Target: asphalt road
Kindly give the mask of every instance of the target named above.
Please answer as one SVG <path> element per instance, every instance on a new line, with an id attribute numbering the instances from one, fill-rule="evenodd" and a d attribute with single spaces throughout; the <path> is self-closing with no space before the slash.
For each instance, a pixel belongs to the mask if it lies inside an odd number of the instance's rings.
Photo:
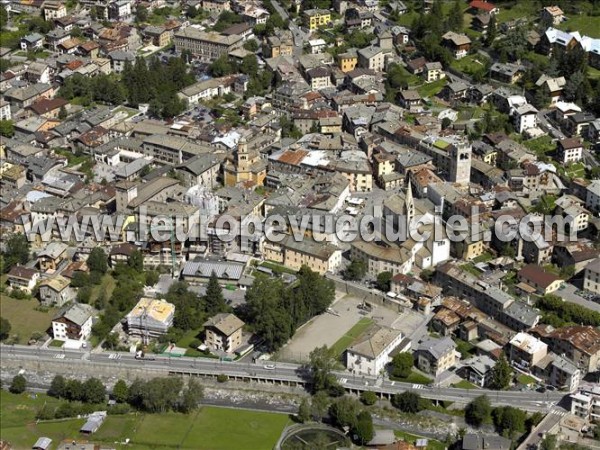
<path id="1" fill-rule="evenodd" d="M 162 356 L 152 356 L 153 360 L 136 360 L 132 354 L 121 352 L 104 352 L 94 353 L 81 351 L 21 346 L 11 346 L 1 345 L 1 360 L 12 359 L 47 361 L 67 364 L 71 369 L 74 365 L 91 363 L 128 368 L 143 368 L 150 371 L 155 370 L 164 372 L 171 371 L 203 375 L 212 375 L 225 374 L 232 377 L 253 377 L 268 381 L 299 382 L 303 381 L 302 375 L 307 375 L 300 365 L 280 362 L 274 363 L 227 362 L 217 360 L 185 357 L 173 358 Z M 351 374 L 347 372 L 334 372 L 341 384 L 349 389 L 370 390 L 386 394 L 392 394 L 410 391 L 419 393 L 422 397 L 439 400 L 465 403 L 485 393 L 494 405 L 508 405 L 531 411 L 547 411 L 563 398 L 564 393 L 552 392 L 540 393 L 528 391 L 512 391 L 470 390 L 454 388 L 448 388 L 396 382 L 381 378 Z"/>
<path id="2" fill-rule="evenodd" d="M 295 45 L 294 54 L 302 54 L 304 43 L 308 40 L 308 36 L 289 18 L 289 14 L 282 6 L 277 0 L 272 2 L 274 8 L 284 21 L 290 20 L 289 24 L 289 28 L 292 33 Z"/>

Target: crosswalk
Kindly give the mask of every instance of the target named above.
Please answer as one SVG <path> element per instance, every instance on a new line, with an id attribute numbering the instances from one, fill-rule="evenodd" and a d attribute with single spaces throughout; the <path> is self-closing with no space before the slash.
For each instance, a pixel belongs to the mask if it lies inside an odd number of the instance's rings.
<path id="1" fill-rule="evenodd" d="M 116 353 L 113 353 L 109 354 L 109 359 L 113 359 L 117 360 L 121 358 L 121 354 Z"/>
<path id="2" fill-rule="evenodd" d="M 412 387 L 414 389 L 424 389 L 424 385 L 420 384 L 413 384 Z"/>
<path id="3" fill-rule="evenodd" d="M 340 378 L 339 381 L 341 384 L 345 384 L 348 380 L 347 378 Z"/>
<path id="4" fill-rule="evenodd" d="M 568 412 L 563 410 L 553 409 L 552 409 L 549 414 L 556 415 L 562 417 L 568 414 Z"/>

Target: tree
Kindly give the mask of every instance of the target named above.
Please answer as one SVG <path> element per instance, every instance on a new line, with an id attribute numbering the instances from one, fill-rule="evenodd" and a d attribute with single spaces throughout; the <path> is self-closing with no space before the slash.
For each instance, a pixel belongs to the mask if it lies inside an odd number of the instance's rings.
<path id="1" fill-rule="evenodd" d="M 4 253 L 5 271 L 10 270 L 14 265 L 19 264 L 23 265 L 28 262 L 30 253 L 30 245 L 26 237 L 21 233 L 11 234 L 6 243 L 6 249 Z"/>
<path id="2" fill-rule="evenodd" d="M 378 398 L 376 393 L 372 391 L 362 391 L 360 395 L 360 399 L 363 404 L 367 406 L 371 406 L 375 404 L 377 402 Z"/>
<path id="3" fill-rule="evenodd" d="M 66 382 L 65 378 L 61 375 L 55 375 L 47 392 L 50 396 L 58 398 L 64 398 L 66 395 Z"/>
<path id="4" fill-rule="evenodd" d="M 71 283 L 71 287 L 79 288 L 84 286 L 88 286 L 90 283 L 90 278 L 88 273 L 84 272 L 77 271 L 73 276 Z"/>
<path id="5" fill-rule="evenodd" d="M 491 15 L 490 20 L 488 24 L 488 27 L 485 38 L 485 43 L 487 46 L 491 46 L 494 42 L 497 36 L 497 20 L 495 15 Z"/>
<path id="6" fill-rule="evenodd" d="M 146 271 L 145 272 L 145 285 L 148 286 L 154 286 L 159 280 L 159 274 L 157 271 L 153 270 L 148 270 Z"/>
<path id="7" fill-rule="evenodd" d="M 300 423 L 304 423 L 310 420 L 311 416 L 311 407 L 308 399 L 306 397 L 304 398 L 303 398 L 299 406 L 297 414 L 297 418 Z"/>
<path id="8" fill-rule="evenodd" d="M 90 270 L 104 274 L 107 272 L 108 268 L 107 255 L 101 247 L 94 247 L 90 253 L 87 260 L 87 264 Z"/>
<path id="9" fill-rule="evenodd" d="M 11 325 L 9 321 L 7 319 L 0 317 L 0 340 L 4 340 L 8 338 L 11 330 Z"/>
<path id="10" fill-rule="evenodd" d="M 84 387 L 82 382 L 78 380 L 68 380 L 66 383 L 65 394 L 66 398 L 71 401 L 82 401 L 85 397 Z"/>
<path id="11" fill-rule="evenodd" d="M 413 367 L 414 361 L 412 354 L 408 352 L 402 352 L 395 355 L 392 360 L 391 364 L 392 372 L 392 376 L 400 378 L 405 378 L 409 376 Z"/>
<path id="12" fill-rule="evenodd" d="M 127 401 L 129 393 L 127 384 L 124 380 L 120 379 L 115 383 L 112 392 L 112 398 L 118 403 L 124 403 Z"/>
<path id="13" fill-rule="evenodd" d="M 3 30 L 6 25 L 8 21 L 8 13 L 4 7 L 0 7 L 0 26 Z"/>
<path id="14" fill-rule="evenodd" d="M 446 117 L 445 116 L 442 120 L 442 121 L 441 125 L 444 130 L 448 128 L 452 125 L 452 121 L 450 118 Z"/>
<path id="15" fill-rule="evenodd" d="M 324 417 L 327 412 L 330 401 L 328 396 L 325 391 L 320 391 L 312 396 L 311 403 L 311 414 L 314 421 L 320 421 Z"/>
<path id="16" fill-rule="evenodd" d="M 235 70 L 228 58 L 227 55 L 223 55 L 218 58 L 210 65 L 209 70 L 213 77 L 220 77 L 234 73 Z"/>
<path id="17" fill-rule="evenodd" d="M 381 291 L 388 292 L 390 289 L 391 285 L 391 281 L 393 276 L 392 272 L 386 271 L 385 271 L 378 274 L 376 282 L 377 286 Z"/>
<path id="18" fill-rule="evenodd" d="M 555 450 L 557 447 L 557 439 L 556 435 L 552 434 L 548 434 L 542 441 L 540 445 L 540 450 Z"/>
<path id="19" fill-rule="evenodd" d="M 254 39 L 249 39 L 251 40 L 246 41 L 243 46 L 244 49 L 253 53 L 255 53 L 258 51 L 259 47 L 259 46 L 258 42 Z"/>
<path id="20" fill-rule="evenodd" d="M 68 116 L 68 114 L 63 104 L 60 109 L 58 114 L 58 118 L 59 120 L 63 120 L 67 118 Z"/>
<path id="21" fill-rule="evenodd" d="M 354 426 L 352 428 L 352 433 L 356 440 L 360 445 L 364 445 L 368 442 L 372 440 L 374 436 L 374 431 L 373 422 L 371 414 L 367 411 L 361 411 L 356 418 Z"/>
<path id="22" fill-rule="evenodd" d="M 504 353 L 501 353 L 496 365 L 492 368 L 491 373 L 490 388 L 498 390 L 502 390 L 506 389 L 510 385 L 512 378 L 513 373 Z"/>
<path id="23" fill-rule="evenodd" d="M 117 333 L 114 332 L 110 332 L 106 337 L 104 341 L 103 346 L 104 348 L 113 350 L 117 348 L 119 343 L 119 337 Z"/>
<path id="24" fill-rule="evenodd" d="M 448 17 L 446 24 L 446 28 L 452 31 L 458 32 L 462 31 L 464 25 L 463 12 L 463 2 L 460 0 L 455 0 L 454 6 L 450 9 Z"/>
<path id="25" fill-rule="evenodd" d="M 465 419 L 467 423 L 473 426 L 478 427 L 487 422 L 491 417 L 492 409 L 491 404 L 489 398 L 485 395 L 476 398 L 468 404 L 465 410 Z"/>
<path id="26" fill-rule="evenodd" d="M 24 376 L 19 374 L 13 377 L 9 390 L 11 393 L 18 394 L 23 393 L 26 389 L 27 382 Z"/>
<path id="27" fill-rule="evenodd" d="M 248 55 L 244 57 L 240 65 L 239 70 L 243 73 L 247 75 L 254 75 L 258 73 L 258 64 L 256 56 L 252 54 L 253 55 Z"/>
<path id="28" fill-rule="evenodd" d="M 206 311 L 209 316 L 212 316 L 218 313 L 223 312 L 227 310 L 227 306 L 224 299 L 222 289 L 218 281 L 218 278 L 214 270 L 211 275 L 207 284 L 206 293 L 204 298 L 206 307 Z"/>
<path id="29" fill-rule="evenodd" d="M 524 432 L 525 430 L 526 413 L 518 408 L 508 406 L 495 408 L 493 412 L 494 423 L 500 433 L 504 436 L 512 439 L 515 434 Z"/>
<path id="30" fill-rule="evenodd" d="M 327 347 L 327 346 L 323 346 L 314 349 L 309 356 L 309 366 L 311 370 L 313 392 L 325 391 L 329 391 L 339 385 L 335 376 L 331 373 L 335 366 L 336 362 L 336 356 L 334 350 Z"/>
<path id="31" fill-rule="evenodd" d="M 138 23 L 143 23 L 147 21 L 148 17 L 148 11 L 146 7 L 142 5 L 138 5 L 136 8 L 135 17 L 135 21 Z"/>
<path id="32" fill-rule="evenodd" d="M 142 253 L 138 250 L 134 250 L 130 255 L 128 261 L 128 265 L 136 271 L 136 272 L 141 273 L 143 272 L 143 257 Z"/>
<path id="33" fill-rule="evenodd" d="M 363 260 L 357 259 L 353 259 L 348 266 L 344 272 L 344 278 L 354 281 L 361 280 L 364 278 L 367 273 L 367 266 Z"/>
<path id="34" fill-rule="evenodd" d="M 341 428 L 348 426 L 354 426 L 358 412 L 361 410 L 361 405 L 355 398 L 344 395 L 333 401 L 329 408 L 329 413 L 335 425 Z"/>
<path id="35" fill-rule="evenodd" d="M 83 384 L 83 388 L 84 394 L 83 398 L 84 402 L 89 403 L 104 403 L 106 396 L 106 389 L 103 383 L 98 379 L 93 377 L 86 380 Z"/>
<path id="36" fill-rule="evenodd" d="M 185 282 L 175 282 L 170 286 L 166 296 L 166 300 L 175 305 L 175 312 L 173 324 L 177 328 L 181 330 L 186 331 L 199 328 L 203 321 L 203 315 L 204 305 L 193 292 L 189 291 L 188 286 Z"/>
<path id="37" fill-rule="evenodd" d="M 421 398 L 418 394 L 408 391 L 402 392 L 404 393 L 395 394 L 392 398 L 391 402 L 393 406 L 399 409 L 404 412 L 414 414 L 419 412 L 422 408 L 421 402 Z"/>
<path id="38" fill-rule="evenodd" d="M 180 412 L 188 413 L 198 408 L 198 406 L 203 397 L 203 388 L 197 381 L 190 377 L 187 387 L 183 391 L 181 401 L 179 407 Z"/>

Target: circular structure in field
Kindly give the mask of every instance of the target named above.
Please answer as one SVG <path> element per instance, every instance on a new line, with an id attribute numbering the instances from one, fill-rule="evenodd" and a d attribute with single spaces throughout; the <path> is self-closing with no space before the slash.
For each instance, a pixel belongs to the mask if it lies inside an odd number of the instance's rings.
<path id="1" fill-rule="evenodd" d="M 350 439 L 341 431 L 337 429 L 323 424 L 315 423 L 311 424 L 302 424 L 290 426 L 284 430 L 275 448 L 277 450 L 305 450 L 334 448 L 345 447 L 350 444 Z"/>

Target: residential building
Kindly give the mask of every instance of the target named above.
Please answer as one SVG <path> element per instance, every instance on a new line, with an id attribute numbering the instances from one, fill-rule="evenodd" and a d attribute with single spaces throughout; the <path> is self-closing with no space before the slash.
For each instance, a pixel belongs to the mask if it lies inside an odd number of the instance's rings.
<path id="1" fill-rule="evenodd" d="M 39 273 L 35 270 L 20 265 L 16 265 L 11 268 L 7 275 L 7 283 L 11 289 L 17 289 L 30 294 L 39 280 Z"/>
<path id="2" fill-rule="evenodd" d="M 511 114 L 514 123 L 515 129 L 518 133 L 522 133 L 529 129 L 536 128 L 538 123 L 537 120 L 538 110 L 532 105 L 527 103 L 523 105 L 516 108 L 512 109 Z"/>
<path id="3" fill-rule="evenodd" d="M 20 46 L 22 50 L 27 51 L 36 51 L 42 49 L 45 41 L 44 36 L 37 33 L 32 33 L 21 38 L 20 42 Z"/>
<path id="4" fill-rule="evenodd" d="M 263 251 L 265 259 L 281 263 L 285 266 L 294 270 L 299 270 L 303 265 L 307 265 L 310 269 L 323 275 L 327 272 L 333 272 L 340 268 L 342 261 L 342 251 L 337 246 L 327 243 L 318 243 L 307 237 L 301 241 L 296 241 L 292 236 L 288 236 L 280 242 L 265 242 Z"/>
<path id="5" fill-rule="evenodd" d="M 459 34 L 452 31 L 449 31 L 442 36 L 442 45 L 448 48 L 452 53 L 455 59 L 460 59 L 466 56 L 470 49 L 471 45 L 471 41 L 469 37 L 464 34 Z"/>
<path id="6" fill-rule="evenodd" d="M 60 1 L 56 0 L 45 0 L 43 6 L 43 10 L 44 20 L 48 21 L 52 21 L 55 19 L 59 19 L 67 15 L 67 10 L 65 4 Z"/>
<path id="7" fill-rule="evenodd" d="M 358 57 L 358 63 L 359 67 L 370 69 L 376 72 L 382 72 L 385 68 L 385 55 L 384 51 L 381 47 L 372 45 L 361 49 L 357 51 Z"/>
<path id="8" fill-rule="evenodd" d="M 156 26 L 147 26 L 143 31 L 144 35 L 151 39 L 153 45 L 160 47 L 165 47 L 171 43 L 172 34 L 164 27 Z"/>
<path id="9" fill-rule="evenodd" d="M 469 3 L 469 9 L 472 13 L 477 14 L 483 14 L 494 15 L 499 12 L 499 8 L 493 3 L 486 0 L 474 0 Z"/>
<path id="10" fill-rule="evenodd" d="M 37 253 L 37 264 L 41 271 L 55 271 L 60 263 L 68 256 L 66 252 L 68 247 L 66 244 L 59 242 L 49 242 L 44 249 Z"/>
<path id="11" fill-rule="evenodd" d="M 313 54 L 318 54 L 324 51 L 327 46 L 327 45 L 326 41 L 320 38 L 318 39 L 312 39 L 308 41 L 308 44 L 310 48 L 310 53 Z"/>
<path id="12" fill-rule="evenodd" d="M 600 419 L 600 386 L 594 384 L 593 386 L 580 389 L 578 393 L 571 395 L 571 413 L 592 423 L 597 423 Z"/>
<path id="13" fill-rule="evenodd" d="M 202 9 L 207 11 L 213 13 L 213 12 L 219 14 L 225 11 L 231 11 L 231 5 L 230 0 L 202 0 Z"/>
<path id="14" fill-rule="evenodd" d="M 543 295 L 549 294 L 558 290 L 564 281 L 554 274 L 547 271 L 538 265 L 534 264 L 529 264 L 522 268 L 517 275 L 519 281 L 533 287 L 538 294 Z"/>
<path id="15" fill-rule="evenodd" d="M 524 67 L 516 64 L 495 62 L 490 69 L 490 78 L 508 84 L 514 84 L 523 76 L 524 72 Z"/>
<path id="16" fill-rule="evenodd" d="M 492 358 L 486 355 L 480 355 L 466 359 L 461 362 L 461 367 L 456 373 L 471 383 L 481 387 L 486 387 L 490 380 L 492 374 L 492 370 L 496 363 Z"/>
<path id="17" fill-rule="evenodd" d="M 205 331 L 205 344 L 209 349 L 228 353 L 232 353 L 242 345 L 242 329 L 244 325 L 243 321 L 233 314 L 227 313 L 221 313 L 214 316 L 204 323 Z"/>
<path id="18" fill-rule="evenodd" d="M 4 121 L 5 120 L 10 120 L 12 116 L 11 112 L 10 105 L 8 102 L 3 99 L 0 99 L 0 120 Z"/>
<path id="19" fill-rule="evenodd" d="M 430 83 L 431 82 L 437 81 L 445 78 L 446 76 L 441 63 L 436 61 L 437 62 L 426 63 L 423 72 L 424 77 L 426 82 Z"/>
<path id="20" fill-rule="evenodd" d="M 512 448 L 513 444 L 511 440 L 497 435 L 485 435 L 478 433 L 466 433 L 462 440 L 462 450 L 509 450 Z"/>
<path id="21" fill-rule="evenodd" d="M 75 303 L 64 307 L 55 315 L 52 321 L 53 336 L 55 340 L 66 341 L 78 341 L 82 343 L 88 340 L 91 335 L 93 316 L 94 311 L 92 307 L 86 304 Z"/>
<path id="22" fill-rule="evenodd" d="M 557 145 L 557 151 L 559 162 L 565 164 L 569 164 L 580 161 L 583 155 L 583 144 L 581 140 L 577 138 L 565 138 L 567 139 L 560 140 Z"/>
<path id="23" fill-rule="evenodd" d="M 538 337 L 548 344 L 549 348 L 555 353 L 563 356 L 575 364 L 581 371 L 583 375 L 600 370 L 600 330 L 590 326 L 568 326 L 555 329 L 548 325 L 541 325 L 531 329 L 531 334 Z"/>
<path id="24" fill-rule="evenodd" d="M 293 53 L 294 45 L 293 36 L 289 30 L 282 30 L 273 36 L 269 36 L 266 41 L 266 49 L 265 53 L 267 57 L 274 58 L 281 56 L 291 56 Z"/>
<path id="25" fill-rule="evenodd" d="M 144 342 L 147 342 L 148 338 L 155 338 L 167 333 L 169 328 L 173 325 L 175 306 L 172 304 L 163 300 L 148 298 L 141 298 L 133 309 L 126 315 L 127 325 L 127 330 L 129 335 L 141 336 Z"/>
<path id="26" fill-rule="evenodd" d="M 600 258 L 599 258 L 592 261 L 585 267 L 584 276 L 583 289 L 600 295 Z"/>
<path id="27" fill-rule="evenodd" d="M 419 344 L 415 350 L 415 358 L 417 367 L 421 370 L 432 375 L 437 376 L 455 365 L 456 361 L 456 346 L 451 337 L 446 337 L 439 339 L 427 337 Z"/>
<path id="28" fill-rule="evenodd" d="M 331 21 L 331 14 L 329 10 L 321 9 L 308 9 L 303 12 L 303 16 L 305 24 L 311 32 L 319 28 L 325 27 L 329 25 Z"/>
<path id="29" fill-rule="evenodd" d="M 507 356 L 511 363 L 524 370 L 529 370 L 543 358 L 545 357 L 548 352 L 548 345 L 541 340 L 524 332 L 520 332 L 508 343 Z"/>
<path id="30" fill-rule="evenodd" d="M 127 63 L 133 64 L 135 60 L 135 55 L 129 52 L 119 50 L 111 52 L 108 56 L 111 62 L 111 68 L 114 73 L 122 73 Z"/>
<path id="31" fill-rule="evenodd" d="M 39 284 L 39 294 L 40 302 L 45 306 L 56 306 L 61 307 L 65 304 L 75 299 L 76 293 L 74 289 L 70 287 L 70 280 L 60 275 L 54 277 L 45 279 Z"/>
<path id="32" fill-rule="evenodd" d="M 243 37 L 239 35 L 233 35 L 227 36 L 214 32 L 206 32 L 190 27 L 188 27 L 176 32 L 173 39 L 178 52 L 185 50 L 189 51 L 203 62 L 213 62 L 221 56 L 226 55 L 232 50 L 243 44 Z"/>
<path id="33" fill-rule="evenodd" d="M 541 14 L 541 23 L 548 23 L 552 25 L 560 25 L 565 19 L 564 13 L 560 7 L 556 6 L 547 6 L 542 9 Z"/>
<path id="34" fill-rule="evenodd" d="M 590 211 L 596 213 L 600 213 L 600 180 L 592 180 L 590 184 L 586 187 L 586 196 L 585 207 Z"/>
<path id="35" fill-rule="evenodd" d="M 346 368 L 355 374 L 368 375 L 378 375 L 384 371 L 387 364 L 390 360 L 390 355 L 402 342 L 403 336 L 401 332 L 390 328 L 377 325 L 373 325 L 370 329 L 363 333 L 355 342 L 352 346 L 347 349 L 345 354 Z"/>
<path id="36" fill-rule="evenodd" d="M 557 77 L 553 78 L 543 75 L 536 81 L 536 86 L 540 89 L 545 90 L 550 97 L 550 105 L 555 105 L 561 98 L 566 81 L 564 77 Z"/>

